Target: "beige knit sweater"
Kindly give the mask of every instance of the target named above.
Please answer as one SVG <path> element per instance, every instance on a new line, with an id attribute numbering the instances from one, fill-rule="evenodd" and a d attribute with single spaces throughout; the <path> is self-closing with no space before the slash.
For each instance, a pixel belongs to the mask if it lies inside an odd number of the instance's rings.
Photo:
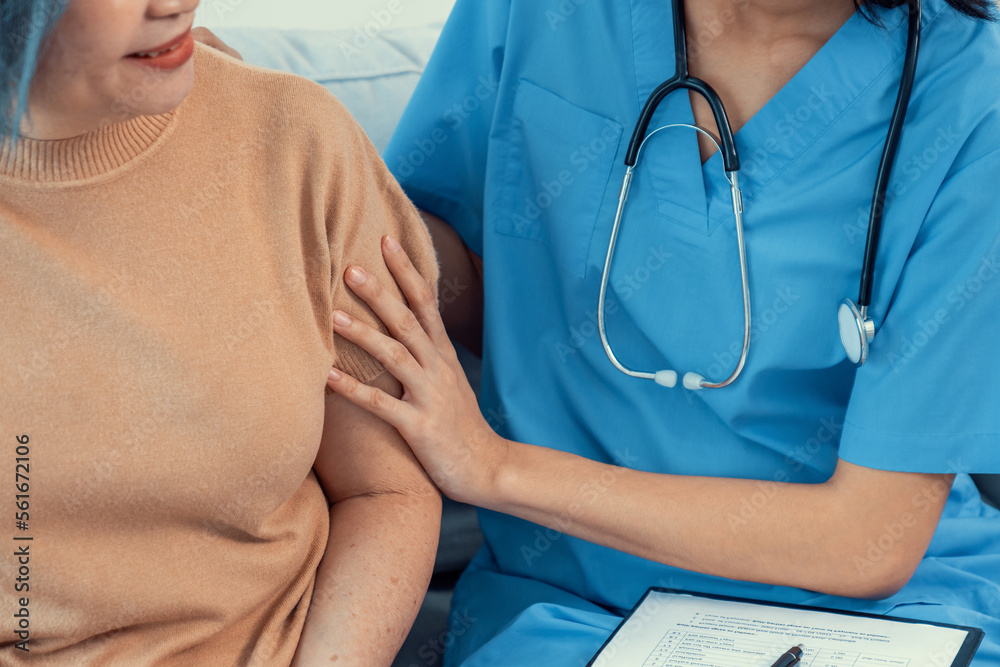
<path id="1" fill-rule="evenodd" d="M 180 108 L 161 116 L 136 118 L 67 141 L 23 141 L 0 148 L 0 479 L 7 531 L 0 561 L 0 665 L 288 665 L 297 645 L 328 533 L 328 506 L 312 469 L 323 427 L 325 378 L 333 361 L 366 382 L 383 370 L 371 357 L 332 334 L 331 311 L 336 307 L 372 321 L 372 313 L 343 286 L 342 273 L 349 261 L 386 273 L 379 251 L 382 234 L 395 234 L 427 278 L 436 281 L 436 266 L 427 231 L 356 123 L 327 91 L 300 78 L 253 68 L 201 47 L 195 52 L 196 86 Z M 14 524 L 15 502 L 24 502 L 24 530 Z M 27 632 L 29 653 L 14 647 Z"/>

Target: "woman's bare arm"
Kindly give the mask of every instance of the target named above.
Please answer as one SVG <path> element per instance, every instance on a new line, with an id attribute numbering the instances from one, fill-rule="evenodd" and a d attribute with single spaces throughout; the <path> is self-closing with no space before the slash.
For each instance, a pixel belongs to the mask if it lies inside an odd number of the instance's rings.
<path id="1" fill-rule="evenodd" d="M 441 497 L 395 429 L 340 397 L 328 396 L 322 445 L 314 469 L 331 504 L 329 540 L 318 571 L 314 593 L 293 666 L 327 665 L 373 667 L 390 665 L 405 638 L 422 603 L 432 571 L 440 527 Z M 370 384 L 389 395 L 401 396 L 401 386 L 390 374 L 383 374 Z"/>

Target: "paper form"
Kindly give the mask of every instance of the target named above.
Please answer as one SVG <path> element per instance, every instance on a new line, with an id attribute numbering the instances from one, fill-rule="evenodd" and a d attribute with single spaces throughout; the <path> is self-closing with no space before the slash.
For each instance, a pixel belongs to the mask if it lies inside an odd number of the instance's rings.
<path id="1" fill-rule="evenodd" d="M 959 652 L 968 633 L 959 629 L 832 613 L 722 600 L 653 590 L 591 664 L 596 667 L 770 667 L 779 656 L 793 646 L 803 644 L 804 652 L 800 667 L 949 667 Z"/>

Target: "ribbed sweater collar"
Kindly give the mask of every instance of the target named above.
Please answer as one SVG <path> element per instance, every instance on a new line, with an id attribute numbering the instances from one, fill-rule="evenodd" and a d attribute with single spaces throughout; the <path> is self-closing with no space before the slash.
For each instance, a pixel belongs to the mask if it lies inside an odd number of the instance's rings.
<path id="1" fill-rule="evenodd" d="M 20 137 L 12 149 L 10 139 L 6 139 L 0 146 L 0 179 L 33 183 L 66 183 L 90 180 L 110 173 L 127 165 L 157 145 L 178 114 L 176 110 L 156 116 L 143 116 L 105 127 L 83 135 L 63 140 L 38 140 Z"/>

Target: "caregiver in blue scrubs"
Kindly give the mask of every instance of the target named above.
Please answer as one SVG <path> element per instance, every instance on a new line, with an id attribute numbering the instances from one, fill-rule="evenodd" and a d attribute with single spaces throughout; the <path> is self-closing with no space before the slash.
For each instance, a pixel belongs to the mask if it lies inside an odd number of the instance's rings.
<path id="1" fill-rule="evenodd" d="M 740 378 L 724 389 L 671 389 L 618 372 L 603 350 L 596 321 L 601 278 L 632 129 L 649 92 L 675 72 L 671 4 L 665 0 L 458 0 L 385 159 L 433 227 L 442 263 L 441 306 L 450 334 L 474 347 L 480 321 L 484 367 L 479 407 L 459 368 L 429 293 L 388 239 L 383 252 L 417 317 L 349 270 L 347 283 L 373 306 L 403 346 L 358 323 L 337 324 L 338 332 L 375 352 L 408 389 L 399 402 L 334 371 L 329 385 L 397 426 L 445 494 L 480 506 L 486 544 L 456 587 L 449 665 L 575 666 L 585 664 L 649 585 L 980 626 L 987 634 L 974 665 L 1000 665 L 1000 513 L 984 505 L 968 473 L 1000 471 L 1000 29 L 986 19 L 991 3 L 923 1 L 921 58 L 889 189 L 870 312 L 878 328 L 865 366 L 848 362 L 837 330 L 837 305 L 857 293 L 876 171 L 899 86 L 907 31 L 907 7 L 855 6 L 851 0 L 696 0 L 686 4 L 691 73 L 713 85 L 726 105 L 740 156 L 753 320 L 749 358 Z M 632 368 L 694 371 L 713 381 L 728 377 L 740 353 L 744 323 L 733 207 L 718 151 L 688 128 L 661 132 L 648 144 L 632 185 L 606 298 L 607 332 L 621 361 Z M 708 105 L 682 91 L 665 99 L 650 126 L 691 122 L 716 131 Z"/>

